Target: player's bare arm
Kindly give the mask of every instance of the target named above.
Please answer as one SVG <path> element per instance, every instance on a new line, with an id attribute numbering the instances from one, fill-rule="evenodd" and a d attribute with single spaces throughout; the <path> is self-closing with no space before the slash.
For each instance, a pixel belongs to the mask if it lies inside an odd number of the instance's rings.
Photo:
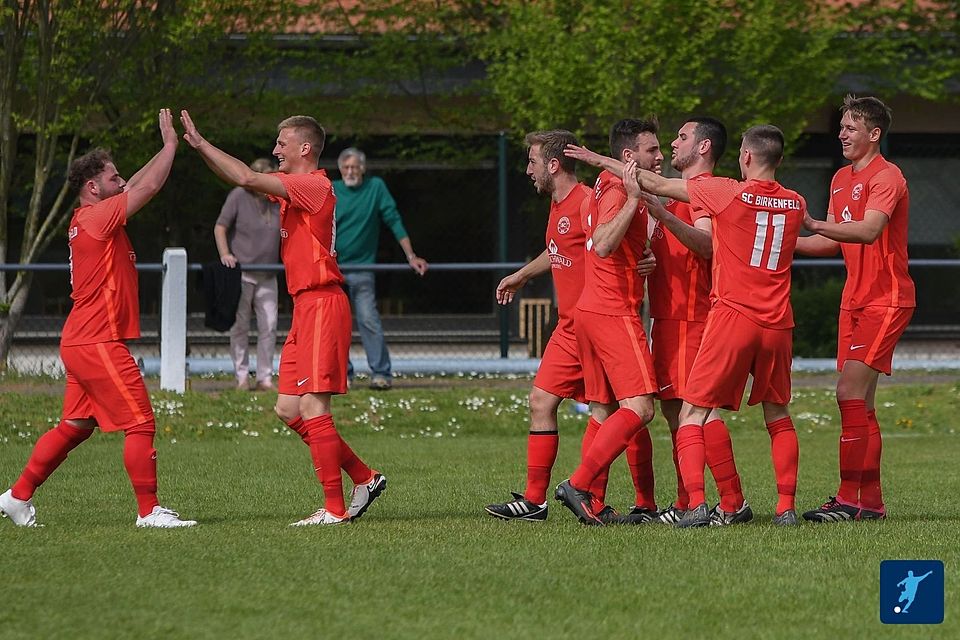
<path id="1" fill-rule="evenodd" d="M 624 186 L 627 193 L 627 200 L 611 221 L 597 225 L 592 235 L 593 249 L 599 257 L 605 258 L 612 254 L 620 244 L 627 230 L 632 222 L 638 207 L 641 203 L 641 191 L 636 179 L 636 161 L 632 160 L 624 166 Z"/>
<path id="2" fill-rule="evenodd" d="M 288 194 L 281 180 L 273 175 L 253 171 L 242 161 L 217 148 L 202 137 L 187 111 L 183 110 L 181 114 L 181 121 L 184 127 L 184 138 L 191 147 L 198 151 L 205 162 L 215 174 L 231 185 L 238 186 L 254 191 L 287 199 Z"/>
<path id="3" fill-rule="evenodd" d="M 643 191 L 670 198 L 683 202 L 689 202 L 689 197 L 686 185 L 687 180 L 680 178 L 667 178 L 651 171 L 640 169 L 637 172 L 637 178 Z"/>
<path id="4" fill-rule="evenodd" d="M 550 268 L 549 252 L 545 249 L 540 255 L 515 272 L 503 278 L 496 288 L 496 299 L 499 304 L 506 305 L 513 301 L 516 294 L 530 279 L 549 272 Z"/>
<path id="5" fill-rule="evenodd" d="M 611 172 L 619 177 L 622 177 L 624 163 L 613 158 L 596 153 L 584 146 L 571 145 L 567 145 L 564 151 L 564 155 L 575 159 L 591 166 L 597 167 Z"/>
<path id="6" fill-rule="evenodd" d="M 840 251 L 840 243 L 824 236 L 817 234 L 807 236 L 802 236 L 798 238 L 794 254 L 813 257 L 831 257 L 837 255 Z M 810 229 L 807 227 L 806 218 L 810 218 L 809 213 L 805 213 L 804 227 Z M 827 220 L 833 223 L 833 216 L 828 214 Z"/>
<path id="7" fill-rule="evenodd" d="M 822 236 L 837 242 L 872 244 L 882 233 L 889 221 L 889 217 L 879 210 L 867 210 L 862 221 L 854 221 L 838 223 L 830 221 L 819 221 L 806 214 L 804 220 L 804 226 L 809 230 Z"/>
<path id="8" fill-rule="evenodd" d="M 158 119 L 163 145 L 162 149 L 150 160 L 126 183 L 124 190 L 127 194 L 127 214 L 128 218 L 138 211 L 156 195 L 164 184 L 169 174 L 175 155 L 178 142 L 178 136 L 173 124 L 172 114 L 169 108 L 160 109 Z"/>
<path id="9" fill-rule="evenodd" d="M 659 198 L 649 193 L 644 192 L 643 196 L 648 208 L 650 215 L 658 220 L 683 244 L 703 258 L 711 259 L 713 251 L 711 233 L 688 224 L 677 217 L 664 207 Z"/>

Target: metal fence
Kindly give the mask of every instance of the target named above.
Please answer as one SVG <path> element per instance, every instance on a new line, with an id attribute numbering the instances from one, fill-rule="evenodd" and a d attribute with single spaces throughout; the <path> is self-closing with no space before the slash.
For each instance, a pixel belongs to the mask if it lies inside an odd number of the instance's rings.
<path id="1" fill-rule="evenodd" d="M 494 290 L 501 277 L 519 267 L 521 263 L 435 263 L 421 280 L 406 265 L 384 264 L 369 267 L 377 272 L 378 298 L 386 337 L 397 371 L 403 373 L 406 363 L 434 363 L 436 370 L 447 370 L 458 363 L 467 371 L 474 364 L 498 360 L 504 365 L 510 361 L 529 367 L 529 359 L 538 358 L 555 321 L 556 309 L 548 277 L 530 284 L 515 303 L 505 308 L 495 304 Z M 67 264 L 7 265 L 0 265 L 0 271 L 28 270 L 35 273 L 26 312 L 19 323 L 8 359 L 9 369 L 20 373 L 61 375 L 62 369 L 58 354 L 59 337 L 71 302 L 65 290 Z M 960 260 L 944 259 L 912 259 L 911 271 L 918 283 L 919 308 L 899 350 L 912 355 L 956 357 L 960 346 L 960 295 L 951 289 L 960 287 Z M 841 260 L 795 260 L 795 291 L 814 291 L 814 297 L 795 298 L 798 356 L 829 357 L 835 344 L 836 297 L 844 274 Z M 230 372 L 229 334 L 204 327 L 204 301 L 199 282 L 200 264 L 190 264 L 187 310 L 186 356 L 193 373 Z M 156 263 L 138 264 L 140 274 L 141 338 L 130 343 L 134 356 L 142 360 L 148 373 L 159 371 L 162 264 Z M 290 327 L 292 302 L 285 292 L 281 265 L 258 265 L 256 269 L 277 271 L 282 279 L 277 341 L 280 347 Z M 366 358 L 355 330 L 350 355 L 360 374 L 366 371 Z M 250 330 L 251 358 L 255 355 L 256 328 L 254 319 Z"/>
<path id="2" fill-rule="evenodd" d="M 519 327 L 518 305 L 500 309 L 493 298 L 496 285 L 505 274 L 523 266 L 519 263 L 434 263 L 423 280 L 414 274 L 407 265 L 385 264 L 343 270 L 376 270 L 378 297 L 386 337 L 393 360 L 520 359 L 539 355 L 532 336 Z M 44 264 L 24 265 L 0 264 L 0 271 L 34 271 L 27 310 L 18 324 L 8 358 L 9 369 L 24 374 L 62 374 L 58 353 L 60 335 L 71 303 L 64 286 L 68 264 Z M 200 284 L 201 264 L 189 264 L 190 275 L 187 296 L 187 358 L 197 372 L 232 371 L 229 355 L 229 334 L 204 327 L 204 300 Z M 160 354 L 160 286 L 163 268 L 160 263 L 137 264 L 140 282 L 141 338 L 130 342 L 131 350 L 150 372 L 157 368 Z M 292 300 L 285 292 L 282 265 L 256 265 L 258 271 L 277 271 L 281 279 L 277 339 L 279 348 L 286 336 L 292 320 Z M 350 356 L 360 373 L 366 371 L 365 355 L 355 328 Z M 255 358 L 256 322 L 254 318 L 250 328 L 251 356 Z M 414 295 L 392 294 L 410 289 Z"/>

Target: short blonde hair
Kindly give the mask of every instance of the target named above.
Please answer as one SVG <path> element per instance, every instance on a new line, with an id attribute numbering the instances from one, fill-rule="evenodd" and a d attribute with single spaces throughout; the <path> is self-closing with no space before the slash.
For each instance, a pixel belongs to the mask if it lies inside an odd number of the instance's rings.
<path id="1" fill-rule="evenodd" d="M 284 129 L 294 129 L 302 141 L 310 143 L 312 148 L 315 152 L 315 155 L 318 159 L 324 148 L 326 135 L 325 130 L 314 117 L 298 115 L 289 117 L 280 122 L 277 127 L 278 133 Z"/>

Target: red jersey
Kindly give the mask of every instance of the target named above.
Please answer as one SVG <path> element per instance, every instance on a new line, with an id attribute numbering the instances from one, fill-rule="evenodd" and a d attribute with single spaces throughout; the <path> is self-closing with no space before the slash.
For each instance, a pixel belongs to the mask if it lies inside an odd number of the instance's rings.
<path id="1" fill-rule="evenodd" d="M 585 199 L 581 208 L 582 225 L 586 236 L 586 253 L 583 291 L 577 305 L 578 309 L 606 315 L 617 316 L 637 315 L 644 295 L 644 278 L 637 273 L 637 262 L 642 259 L 647 240 L 647 213 L 645 205 L 639 206 L 619 246 L 607 258 L 600 258 L 593 249 L 592 233 L 600 225 L 611 221 L 626 203 L 627 195 L 621 179 L 608 171 L 604 171 L 598 176 L 592 197 Z"/>
<path id="2" fill-rule="evenodd" d="M 75 210 L 68 228 L 69 259 L 73 306 L 64 325 L 61 340 L 61 346 L 75 346 L 136 338 L 140 336 L 138 292 L 138 275 L 136 269 L 136 255 L 124 229 L 127 219 L 127 193 L 121 193 L 93 205 L 81 206 Z"/>
<path id="3" fill-rule="evenodd" d="M 710 305 L 710 261 L 700 256 L 686 246 L 662 224 L 658 221 L 651 235 L 650 246 L 656 258 L 656 268 L 649 277 L 650 301 L 650 316 L 655 319 L 668 320 L 705 321 Z M 687 224 L 693 224 L 690 204 L 670 199 L 665 205 L 668 211 Z M 691 179 L 696 180 L 709 177 L 711 174 L 702 174 Z"/>
<path id="4" fill-rule="evenodd" d="M 721 177 L 711 177 L 698 180 L 687 180 L 687 186 L 694 218 L 710 216 L 712 220 L 712 243 L 713 247 L 711 300 L 714 304 L 723 303 L 743 314 L 761 326 L 778 330 L 794 327 L 790 295 L 793 254 L 807 206 L 802 196 L 774 181 L 751 180 L 743 182 Z"/>
<path id="5" fill-rule="evenodd" d="M 566 197 L 559 203 L 552 201 L 547 225 L 545 238 L 558 305 L 558 327 L 573 332 L 573 313 L 578 299 L 583 289 L 584 275 L 584 252 L 585 236 L 580 215 L 581 204 L 591 193 L 590 188 L 578 182 Z"/>
<path id="6" fill-rule="evenodd" d="M 828 211 L 838 223 L 862 221 L 867 210 L 878 210 L 890 219 L 878 238 L 872 244 L 840 243 L 848 275 L 841 299 L 841 309 L 853 310 L 871 306 L 900 307 L 911 308 L 916 306 L 914 284 L 908 272 L 907 238 L 908 234 L 909 196 L 906 182 L 899 168 L 879 155 L 864 168 L 854 173 L 852 164 L 841 168 L 835 175 L 831 183 L 831 194 Z"/>
<path id="7" fill-rule="evenodd" d="M 273 198 L 281 204 L 281 259 L 285 268 L 288 292 L 293 296 L 304 291 L 342 284 L 343 278 L 335 259 L 335 206 L 336 200 L 331 183 L 324 170 L 315 170 L 308 174 L 296 174 L 274 173 L 285 186 L 288 198 Z"/>

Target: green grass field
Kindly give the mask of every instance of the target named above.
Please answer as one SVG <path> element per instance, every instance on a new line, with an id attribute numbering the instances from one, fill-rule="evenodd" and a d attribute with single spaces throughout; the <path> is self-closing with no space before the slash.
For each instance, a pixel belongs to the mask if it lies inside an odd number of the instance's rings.
<path id="1" fill-rule="evenodd" d="M 661 526 L 585 528 L 552 499 L 547 523 L 502 523 L 485 516 L 481 507 L 523 487 L 528 379 L 496 380 L 406 381 L 389 393 L 356 392 L 334 401 L 338 427 L 357 452 L 389 477 L 388 490 L 361 521 L 344 527 L 292 529 L 287 526 L 322 504 L 306 448 L 271 415 L 273 395 L 208 391 L 176 396 L 156 392 L 161 502 L 202 523 L 190 531 L 135 530 L 135 505 L 121 461 L 122 436 L 98 434 L 77 450 L 35 497 L 41 529 L 20 529 L 0 520 L 0 638 L 358 638 L 809 637 L 960 637 L 958 577 L 960 506 L 958 413 L 960 385 L 944 383 L 881 386 L 879 416 L 885 430 L 884 475 L 889 521 L 780 529 L 769 524 L 776 499 L 765 431 L 757 407 L 728 417 L 744 487 L 758 517 L 753 523 L 721 530 L 677 530 Z M 801 449 L 798 507 L 813 508 L 836 488 L 838 417 L 828 381 L 796 387 L 793 408 Z M 942 559 L 946 566 L 946 621 L 940 626 L 884 626 L 878 616 L 879 561 L 897 559 Z M 55 423 L 61 406 L 58 383 L 0 380 L 0 485 L 6 487 L 17 477 L 38 435 Z M 562 406 L 561 451 L 553 480 L 563 480 L 575 466 L 583 419 Z M 652 426 L 659 497 L 665 505 L 675 490 L 666 425 L 658 418 Z M 624 508 L 633 496 L 626 465 L 619 460 L 611 475 L 610 502 Z"/>

